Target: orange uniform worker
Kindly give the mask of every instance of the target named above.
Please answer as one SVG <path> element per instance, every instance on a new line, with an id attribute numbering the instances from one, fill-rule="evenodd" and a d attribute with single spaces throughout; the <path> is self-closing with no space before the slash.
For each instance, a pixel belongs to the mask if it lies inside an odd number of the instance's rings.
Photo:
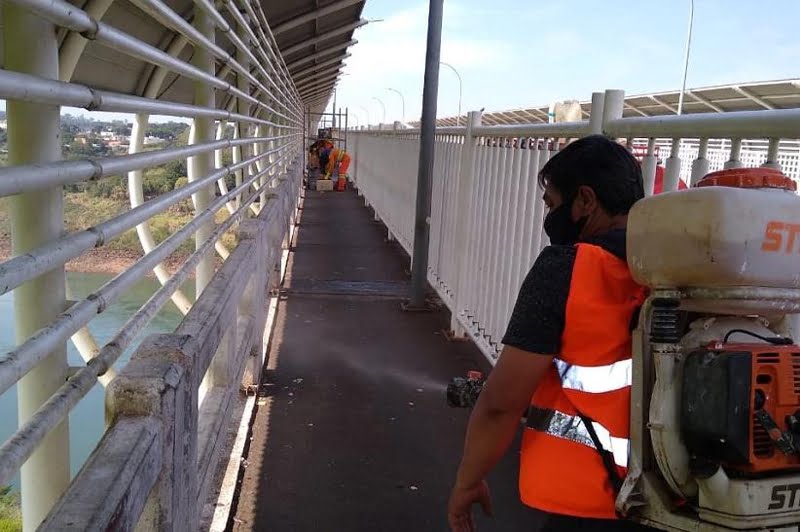
<path id="1" fill-rule="evenodd" d="M 633 204 L 644 196 L 641 166 L 624 147 L 603 136 L 593 135 L 568 144 L 543 167 L 539 178 L 548 212 L 543 225 L 551 243 L 541 253 L 523 283 L 503 341 L 504 348 L 479 397 L 469 421 L 463 455 L 448 505 L 448 520 L 452 531 L 465 532 L 475 530 L 470 507 L 476 502 L 492 513 L 486 476 L 511 445 L 519 425 L 520 413 L 527 411 L 520 456 L 519 489 L 522 502 L 541 513 L 546 531 L 652 530 L 632 522 L 616 519 L 615 496 L 626 473 L 629 442 L 631 370 L 631 332 L 647 291 L 633 281 L 626 262 L 626 217 Z"/>
<path id="2" fill-rule="evenodd" d="M 344 149 L 333 148 L 329 158 L 326 173 L 326 179 L 330 179 L 335 171 L 338 177 L 336 185 L 336 190 L 341 191 L 345 190 L 347 171 L 351 162 L 351 158 Z"/>

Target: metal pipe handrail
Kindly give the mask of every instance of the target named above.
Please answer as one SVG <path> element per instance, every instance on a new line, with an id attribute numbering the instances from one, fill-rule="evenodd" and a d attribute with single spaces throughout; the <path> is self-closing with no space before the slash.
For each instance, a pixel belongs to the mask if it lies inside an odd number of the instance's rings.
<path id="1" fill-rule="evenodd" d="M 213 21 L 219 29 L 229 37 L 236 46 L 244 46 L 243 50 L 262 72 L 262 73 L 273 87 L 293 105 L 297 118 L 301 119 L 302 115 L 302 109 L 298 103 L 296 95 L 294 99 L 288 97 L 275 82 L 252 53 L 248 47 L 244 45 L 222 15 L 209 0 L 194 0 L 195 4 L 211 16 Z M 253 43 L 259 51 L 263 59 L 279 77 L 289 73 L 284 74 L 274 65 L 272 60 L 267 55 L 260 40 L 256 37 L 249 25 L 245 24 L 243 28 L 249 35 L 250 39 L 255 39 Z M 237 17 L 232 13 L 239 23 L 244 22 L 243 17 Z M 229 11 L 232 9 L 239 11 L 235 6 L 225 6 Z M 281 105 L 288 110 L 289 108 L 281 102 Z M 285 84 L 283 88 L 287 88 Z"/>
<path id="2" fill-rule="evenodd" d="M 85 12 L 62 0 L 10 0 L 32 11 L 50 22 L 79 33 L 119 51 L 131 56 L 171 70 L 195 81 L 206 83 L 217 89 L 230 93 L 270 112 L 275 111 L 263 102 L 243 92 L 228 82 L 220 79 L 180 60 L 163 51 L 93 18 Z M 298 120 L 294 123 L 302 126 L 302 121 Z"/>
<path id="3" fill-rule="evenodd" d="M 223 334 L 237 334 L 244 321 L 262 328 L 260 309 L 241 292 L 254 288 L 263 296 L 285 233 L 291 230 L 300 186 L 298 167 L 287 163 L 297 159 L 305 123 L 303 104 L 261 8 L 249 0 L 221 0 L 223 7 L 211 0 L 194 0 L 194 11 L 184 19 L 166 0 L 132 0 L 148 17 L 147 25 L 168 30 L 166 42 L 103 23 L 108 0 L 94 0 L 78 8 L 64 0 L 10 0 L 33 30 L 46 32 L 44 51 L 58 52 L 55 32 L 64 27 L 83 43 L 89 39 L 146 67 L 135 89 L 104 90 L 70 81 L 83 47 L 74 47 L 63 57 L 69 69 L 59 83 L 57 71 L 45 65 L 27 68 L 25 53 L 18 51 L 0 72 L 0 96 L 14 105 L 24 101 L 30 111 L 9 117 L 18 150 L 12 152 L 14 161 L 39 163 L 0 168 L 0 194 L 25 210 L 13 210 L 16 227 L 46 228 L 46 238 L 13 235 L 23 252 L 0 264 L 0 294 L 29 283 L 40 290 L 51 279 L 59 281 L 45 304 L 16 313 L 19 347 L 0 354 L 0 394 L 6 393 L 15 382 L 28 401 L 20 429 L 0 446 L 0 476 L 5 482 L 22 468 L 23 510 L 27 526 L 37 527 L 69 481 L 68 475 L 51 475 L 52 457 L 62 463 L 68 455 L 62 443 L 68 414 L 96 384 L 99 375 L 114 380 L 112 366 L 171 297 L 184 314 L 194 304 L 179 291 L 193 270 L 196 274 L 198 294 L 213 276 L 213 248 L 224 258 L 226 275 L 247 264 L 236 276 L 236 295 L 226 303 L 226 314 L 217 316 L 219 326 L 225 328 L 204 353 L 211 379 L 240 369 L 252 347 L 250 331 L 236 346 L 220 343 Z M 32 191 L 56 198 L 60 186 L 127 174 L 132 209 L 66 235 L 55 210 L 39 221 L 30 220 Z M 130 154 L 63 162 L 57 154 L 58 114 L 55 110 L 59 106 L 135 114 Z M 143 259 L 64 311 L 63 279 L 57 279 L 65 263 L 107 243 L 135 227 L 145 252 Z M 129 313 L 129 319 L 102 348 L 75 335 L 152 269 L 163 284 L 145 304 Z M 142 152 L 144 134 L 150 114 L 195 119 L 189 145 Z M 142 183 L 144 169 L 188 157 L 190 183 L 144 202 Z M 149 220 L 191 196 L 196 215 L 158 245 L 149 230 Z M 263 213 L 258 224 L 247 222 L 241 247 L 230 253 L 219 238 L 251 211 Z M 191 84 L 193 99 L 189 104 L 162 100 L 168 75 Z M 171 274 L 160 264 L 194 236 L 194 250 Z M 211 412 L 214 435 L 193 423 L 189 436 L 214 441 L 227 411 Z M 71 336 L 87 365 L 69 370 L 64 347 Z M 57 378 L 39 384 L 40 372 L 30 372 L 45 359 L 58 361 Z M 208 135 L 216 120 L 222 137 L 227 123 L 235 123 L 238 134 L 231 140 Z M 41 139 L 32 138 L 19 124 L 28 117 L 42 128 Z M 214 198 L 213 187 L 235 174 L 236 186 Z M 53 485 L 40 494 L 30 487 L 53 477 Z M 21 294 L 20 305 L 39 305 L 32 294 Z M 219 225 L 213 220 L 227 206 L 232 215 Z M 34 46 L 38 37 L 32 30 L 20 40 Z M 223 166 L 223 155 L 233 150 L 233 164 Z M 204 479 L 210 464 L 191 474 Z M 20 150 L 20 138 L 32 144 L 29 150 Z M 199 486 L 198 500 L 205 496 L 206 488 Z M 225 34 L 215 38 L 215 26 Z M 234 383 L 224 394 L 236 392 Z M 257 249 L 261 257 L 249 258 Z"/>
<path id="4" fill-rule="evenodd" d="M 226 35 L 236 48 L 244 52 L 260 72 L 263 78 L 282 95 L 288 98 L 283 92 L 249 48 L 241 40 L 222 15 L 209 0 L 194 0 L 196 5 L 211 17 L 213 23 Z M 296 107 L 291 107 L 282 102 L 277 102 L 286 110 L 293 113 L 295 118 L 302 119 Z M 275 70 L 274 67 L 262 50 L 263 59 Z M 253 43 L 260 49 L 260 44 L 257 40 Z M 243 28 L 247 31 L 248 25 Z M 255 35 L 250 32 L 253 37 Z"/>
<path id="5" fill-rule="evenodd" d="M 271 54 L 282 67 L 281 71 L 283 74 L 285 81 L 288 81 L 288 86 L 292 87 L 294 94 L 297 98 L 298 91 L 293 79 L 289 71 L 282 53 L 281 53 L 276 39 L 272 31 L 268 22 L 262 6 L 260 2 L 254 2 L 258 12 L 255 18 L 259 30 L 263 35 L 269 47 Z M 249 12 L 255 13 L 251 5 L 243 0 L 239 0 Z M 302 108 L 298 103 L 298 109 L 302 114 Z"/>
<path id="6" fill-rule="evenodd" d="M 132 316 L 115 336 L 105 344 L 96 357 L 92 359 L 66 383 L 21 427 L 0 447 L 0 484 L 8 481 L 35 449 L 38 444 L 72 409 L 95 385 L 97 377 L 101 376 L 114 364 L 136 336 L 151 321 L 155 314 L 168 300 L 172 292 L 178 289 L 186 279 L 191 271 L 211 247 L 235 222 L 239 220 L 260 193 L 269 186 L 269 181 L 249 197 L 236 212 L 218 226 L 209 238 L 187 260 L 170 280 L 153 294 L 149 300 Z M 237 191 L 233 190 L 227 196 L 234 196 Z"/>
<path id="7" fill-rule="evenodd" d="M 255 42 L 264 56 L 264 58 L 271 66 L 283 83 L 285 91 L 289 89 L 282 77 L 281 70 L 277 65 L 280 64 L 275 59 L 275 55 L 271 48 L 270 44 L 258 22 L 256 15 L 249 3 L 245 1 L 243 4 L 251 19 L 257 22 L 257 27 L 262 34 L 262 39 L 259 39 L 240 11 L 231 0 L 224 0 L 224 4 L 226 8 L 236 21 L 245 31 L 253 42 Z M 302 124 L 302 113 L 299 105 L 297 110 L 299 118 Z M 266 48 L 272 56 L 272 60 L 268 57 L 262 43 L 266 44 Z M 291 100 L 287 94 L 282 91 L 279 91 L 284 98 Z M 297 93 L 295 88 L 295 99 Z"/>
<path id="8" fill-rule="evenodd" d="M 687 138 L 720 137 L 734 138 L 738 137 L 761 138 L 782 137 L 797 138 L 800 133 L 800 109 L 782 109 L 777 110 L 743 111 L 724 113 L 711 113 L 650 117 L 635 117 L 612 120 L 605 124 L 605 132 L 619 138 L 628 137 L 648 137 Z"/>
<path id="9" fill-rule="evenodd" d="M 621 118 L 608 121 L 604 127 L 604 132 L 617 138 L 712 138 L 796 138 L 800 129 L 800 109 L 782 109 L 780 110 L 744 111 L 724 113 L 708 113 L 674 116 L 642 117 Z M 478 126 L 473 129 L 473 135 L 481 137 L 556 137 L 581 136 L 589 133 L 589 121 L 576 122 L 516 124 L 506 125 Z M 363 130 L 355 132 L 379 135 L 396 135 L 419 134 L 419 128 L 391 130 Z M 465 135 L 466 127 L 437 127 L 436 135 Z"/>
<path id="10" fill-rule="evenodd" d="M 280 150 L 276 148 L 230 166 L 225 167 L 201 179 L 192 182 L 178 189 L 169 192 L 97 225 L 81 231 L 65 235 L 49 243 L 0 263 L 0 295 L 12 290 L 25 282 L 66 262 L 93 248 L 102 245 L 182 200 L 189 198 L 192 194 L 237 171 Z"/>
<path id="11" fill-rule="evenodd" d="M 203 153 L 229 148 L 234 146 L 265 142 L 278 138 L 290 138 L 294 135 L 286 135 L 279 137 L 249 137 L 241 139 L 226 139 L 205 143 L 132 154 L 76 161 L 63 161 L 40 165 L 20 165 L 0 168 L 0 197 L 8 196 L 51 186 L 65 185 L 98 180 L 102 178 L 160 165 L 179 159 Z"/>
<path id="12" fill-rule="evenodd" d="M 169 237 L 127 270 L 104 285 L 93 296 L 75 304 L 47 327 L 40 330 L 0 359 L 0 395 L 6 391 L 40 362 L 52 350 L 54 345 L 68 340 L 71 335 L 87 323 L 141 278 L 150 270 L 170 255 L 204 223 L 213 218 L 217 211 L 224 207 L 226 202 L 235 197 L 243 190 L 274 167 L 278 163 L 272 163 L 269 168 L 251 177 L 226 195 L 218 198 L 204 211 L 198 214 L 188 223 Z M 55 248 L 52 243 L 39 248 Z M 216 174 L 203 178 L 208 182 Z M 79 234 L 95 232 L 88 230 Z"/>
<path id="13" fill-rule="evenodd" d="M 534 138 L 557 137 L 576 137 L 588 134 L 591 126 L 587 120 L 581 122 L 566 122 L 549 124 L 539 123 L 512 125 L 479 126 L 473 127 L 473 135 L 479 137 L 530 137 Z M 396 136 L 401 135 L 419 135 L 421 131 L 417 128 L 411 129 L 362 130 L 355 133 Z M 466 132 L 466 126 L 436 127 L 436 135 L 447 135 L 464 136 Z"/>
<path id="14" fill-rule="evenodd" d="M 228 166 L 180 188 L 164 194 L 158 197 L 97 225 L 74 233 L 70 233 L 25 254 L 16 256 L 0 264 L 0 294 L 6 293 L 39 275 L 59 266 L 89 250 L 116 238 L 129 229 L 133 228 L 181 201 L 189 198 L 192 194 L 250 164 L 253 159 L 261 159 L 271 153 L 265 153 L 234 165 Z M 0 362 L 0 372 L 3 366 Z"/>
<path id="15" fill-rule="evenodd" d="M 237 73 L 243 76 L 251 83 L 267 94 L 270 90 L 256 78 L 249 70 L 244 68 L 234 57 L 219 46 L 207 38 L 191 24 L 160 0 L 131 0 L 133 4 L 162 24 L 163 26 L 187 37 L 190 43 L 207 51 L 220 60 L 222 64 L 228 66 Z M 290 117 L 274 110 L 275 114 L 283 118 L 290 119 Z M 261 65 L 256 61 L 256 67 Z"/>
<path id="16" fill-rule="evenodd" d="M 297 119 L 302 121 L 302 113 L 299 107 L 294 100 L 287 95 L 282 88 L 278 86 L 261 63 L 250 50 L 239 38 L 219 11 L 207 0 L 195 0 L 196 3 L 209 12 L 213 11 L 216 15 L 211 17 L 216 21 L 218 16 L 224 25 L 217 25 L 230 39 L 237 47 L 242 46 L 245 53 L 261 72 L 262 74 L 272 87 L 292 105 L 291 107 L 284 102 L 280 102 L 281 106 L 288 111 L 292 112 Z M 235 6 L 226 6 L 235 18 L 245 32 L 261 53 L 262 58 L 266 64 L 272 68 L 273 72 L 280 75 L 279 71 L 264 51 L 263 46 L 244 19 L 240 16 L 233 15 L 231 9 L 238 11 Z"/>
<path id="17" fill-rule="evenodd" d="M 235 121 L 266 125 L 286 129 L 295 127 L 241 114 L 218 108 L 210 108 L 189 104 L 159 100 L 92 88 L 85 85 L 42 78 L 37 76 L 0 69 L 0 98 L 51 105 L 59 105 L 82 108 L 91 111 L 117 112 L 155 114 L 167 116 L 194 118 L 210 118 L 221 120 Z"/>

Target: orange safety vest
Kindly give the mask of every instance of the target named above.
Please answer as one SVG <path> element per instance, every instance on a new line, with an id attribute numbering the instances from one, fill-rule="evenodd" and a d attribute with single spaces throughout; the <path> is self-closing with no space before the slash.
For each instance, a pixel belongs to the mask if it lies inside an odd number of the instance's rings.
<path id="1" fill-rule="evenodd" d="M 522 501 L 529 506 L 551 513 L 588 518 L 615 519 L 615 495 L 609 473 L 584 421 L 590 422 L 607 457 L 610 468 L 612 456 L 620 479 L 625 478 L 629 449 L 630 389 L 632 376 L 631 323 L 634 313 L 646 298 L 646 289 L 633 281 L 626 262 L 596 245 L 577 244 L 577 251 L 566 308 L 566 316 L 560 353 L 533 395 L 522 442 L 519 487 Z"/>
<path id="2" fill-rule="evenodd" d="M 332 174 L 335 168 L 337 169 L 340 175 L 346 174 L 350 161 L 350 157 L 345 150 L 335 149 L 331 152 L 331 156 L 328 164 L 327 173 Z"/>

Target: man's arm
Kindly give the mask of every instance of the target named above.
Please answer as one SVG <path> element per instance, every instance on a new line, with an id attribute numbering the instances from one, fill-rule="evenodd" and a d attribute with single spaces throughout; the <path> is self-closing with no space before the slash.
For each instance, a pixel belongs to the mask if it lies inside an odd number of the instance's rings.
<path id="1" fill-rule="evenodd" d="M 448 506 L 448 520 L 453 532 L 470 532 L 475 529 L 470 509 L 473 503 L 480 503 L 486 512 L 491 514 L 490 499 L 485 478 L 509 447 L 519 426 L 519 422 L 544 374 L 552 364 L 553 355 L 558 353 L 564 326 L 567 296 L 576 252 L 573 246 L 549 246 L 543 250 L 523 283 L 507 330 L 502 340 L 504 348 L 483 389 L 471 416 L 465 440 L 464 453 Z"/>
<path id="2" fill-rule="evenodd" d="M 519 426 L 520 418 L 530 403 L 531 398 L 542 377 L 552 364 L 552 356 L 531 353 L 515 347 L 505 346 L 483 389 L 470 418 L 465 440 L 464 454 L 456 476 L 456 488 L 468 489 L 480 484 L 508 449 Z"/>

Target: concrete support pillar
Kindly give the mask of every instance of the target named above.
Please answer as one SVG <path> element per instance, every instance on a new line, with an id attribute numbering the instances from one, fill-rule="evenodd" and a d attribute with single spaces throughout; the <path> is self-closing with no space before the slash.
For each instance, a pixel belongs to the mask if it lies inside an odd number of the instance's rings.
<path id="1" fill-rule="evenodd" d="M 190 157 L 188 163 L 188 181 L 195 181 L 210 174 L 213 170 L 213 156 L 210 152 Z M 192 127 L 193 138 L 189 141 L 193 143 L 204 143 L 213 141 L 214 136 L 213 125 L 213 120 L 208 118 L 195 118 Z M 210 280 L 214 272 L 213 258 L 209 253 L 197 267 L 196 284 L 196 297 L 199 298 L 203 290 Z M 214 89 L 206 83 L 196 81 L 194 89 L 194 104 L 205 107 L 213 108 L 215 99 Z M 195 14 L 194 23 L 195 27 L 209 39 L 213 41 L 215 33 L 212 21 L 203 11 L 198 9 Z M 193 65 L 210 73 L 214 74 L 214 60 L 209 52 L 196 48 L 193 54 L 192 61 Z M 210 186 L 192 195 L 197 214 L 206 209 L 211 202 L 214 194 L 213 188 Z M 213 231 L 213 221 L 202 226 L 196 234 L 196 246 L 200 247 L 210 236 Z"/>
<path id="2" fill-rule="evenodd" d="M 211 153 L 204 153 L 188 158 L 188 179 L 191 183 L 212 173 L 213 162 Z M 214 274 L 214 256 L 209 252 L 200 262 L 196 269 L 196 300 L 200 299 L 202 292 L 209 283 Z M 206 118 L 194 118 L 190 134 L 189 144 L 209 142 L 213 139 L 213 120 Z M 214 88 L 202 82 L 194 82 L 194 104 L 203 107 L 213 108 L 215 99 Z M 200 9 L 195 9 L 194 27 L 213 42 L 215 34 L 213 23 L 209 16 Z M 192 65 L 214 75 L 214 60 L 209 52 L 197 47 L 193 50 Z M 209 186 L 192 195 L 196 215 L 207 209 L 214 196 L 213 188 Z M 214 229 L 214 221 L 204 223 L 195 234 L 195 244 L 198 249 L 211 235 Z M 205 376 L 199 395 L 202 400 L 206 392 L 215 385 L 215 368 L 212 366 Z M 219 379 L 226 381 L 224 375 L 218 375 Z"/>

